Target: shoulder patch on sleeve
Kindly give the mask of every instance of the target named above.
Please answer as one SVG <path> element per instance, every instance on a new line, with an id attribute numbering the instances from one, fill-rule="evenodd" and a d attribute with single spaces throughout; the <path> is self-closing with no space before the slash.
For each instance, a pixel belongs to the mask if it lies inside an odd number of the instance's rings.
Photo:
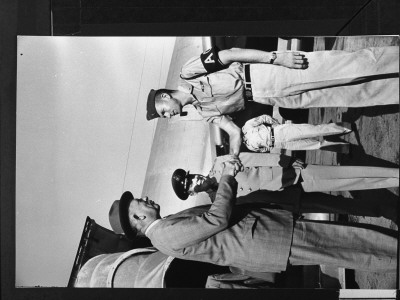
<path id="1" fill-rule="evenodd" d="M 226 67 L 219 59 L 218 55 L 219 49 L 215 46 L 200 54 L 200 58 L 202 63 L 207 72 L 210 73 L 216 72 L 220 70 L 225 69 Z"/>

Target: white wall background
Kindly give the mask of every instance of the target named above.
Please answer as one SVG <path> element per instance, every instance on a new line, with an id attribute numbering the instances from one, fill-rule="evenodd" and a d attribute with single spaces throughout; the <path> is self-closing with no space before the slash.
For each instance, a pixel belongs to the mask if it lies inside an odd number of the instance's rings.
<path id="1" fill-rule="evenodd" d="M 89 216 L 102 226 L 109 228 L 108 211 L 111 203 L 119 197 L 123 190 L 131 190 L 134 195 L 141 195 L 156 122 L 145 120 L 146 102 L 148 91 L 165 85 L 175 41 L 172 37 L 153 38 L 145 37 L 124 38 L 84 37 L 33 37 L 23 36 L 18 38 L 16 188 L 16 286 L 66 286 L 69 278 L 86 217 Z"/>

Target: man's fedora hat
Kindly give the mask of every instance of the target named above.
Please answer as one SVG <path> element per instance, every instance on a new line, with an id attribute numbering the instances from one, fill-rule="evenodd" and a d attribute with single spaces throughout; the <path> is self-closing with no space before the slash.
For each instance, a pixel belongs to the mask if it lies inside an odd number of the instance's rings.
<path id="1" fill-rule="evenodd" d="M 131 202 L 134 198 L 131 192 L 127 191 L 121 195 L 120 200 L 115 200 L 110 209 L 109 214 L 109 221 L 112 228 L 115 233 L 120 234 L 124 233 L 127 238 L 131 240 L 135 238 L 137 234 L 137 230 L 130 225 L 129 216 L 129 206 Z"/>
<path id="2" fill-rule="evenodd" d="M 157 112 L 156 108 L 155 107 L 155 98 L 157 91 L 158 90 L 151 89 L 151 90 L 148 95 L 147 102 L 147 120 L 151 120 L 160 117 L 160 116 Z"/>
<path id="3" fill-rule="evenodd" d="M 189 195 L 187 190 L 188 188 L 188 182 L 186 179 L 189 174 L 189 171 L 186 172 L 185 170 L 181 169 L 176 169 L 173 174 L 171 179 L 173 188 L 176 194 L 181 200 L 185 200 L 187 199 Z"/>

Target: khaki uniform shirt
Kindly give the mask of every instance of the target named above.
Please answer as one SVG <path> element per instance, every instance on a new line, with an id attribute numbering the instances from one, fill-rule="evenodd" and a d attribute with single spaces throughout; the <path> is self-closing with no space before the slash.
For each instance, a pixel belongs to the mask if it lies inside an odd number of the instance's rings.
<path id="1" fill-rule="evenodd" d="M 228 115 L 245 109 L 245 94 L 243 64 L 234 62 L 230 64 L 227 68 L 214 73 L 208 74 L 201 61 L 200 56 L 196 56 L 189 60 L 181 69 L 180 80 L 178 90 L 193 94 L 197 100 L 193 104 L 196 108 L 199 114 L 208 122 L 219 123 L 222 115 Z M 190 119 L 190 116 L 184 119 Z M 203 74 L 203 76 L 197 76 Z"/>
<path id="2" fill-rule="evenodd" d="M 289 166 L 290 157 L 278 154 L 252 153 L 241 152 L 239 157 L 244 167 L 244 171 L 237 174 L 235 178 L 238 182 L 237 197 L 243 197 L 255 192 L 266 190 L 271 191 L 279 191 L 289 186 L 296 184 L 300 176 L 300 172 Z M 213 166 L 208 175 L 208 180 L 212 180 L 214 182 L 219 182 L 222 174 L 223 167 L 222 163 L 230 159 L 230 155 L 226 155 L 215 158 Z M 215 192 L 208 193 L 212 201 L 215 196 Z"/>

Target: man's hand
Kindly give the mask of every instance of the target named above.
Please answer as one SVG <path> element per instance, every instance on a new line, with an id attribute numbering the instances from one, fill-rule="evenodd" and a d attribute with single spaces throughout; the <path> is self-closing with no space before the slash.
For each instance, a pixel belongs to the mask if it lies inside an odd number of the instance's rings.
<path id="1" fill-rule="evenodd" d="M 307 69 L 308 67 L 308 62 L 307 58 L 305 58 L 304 54 L 301 54 L 297 52 L 283 52 L 279 53 L 280 52 L 276 53 L 277 56 L 273 64 L 295 69 Z"/>
<path id="2" fill-rule="evenodd" d="M 240 161 L 236 156 L 231 156 L 233 157 L 223 163 L 223 166 L 222 175 L 226 175 L 235 176 L 238 172 L 243 170 L 243 167 Z"/>
<path id="3" fill-rule="evenodd" d="M 238 169 L 239 171 L 240 172 L 244 170 L 244 167 L 240 159 L 237 155 L 229 155 L 229 159 L 227 161 L 233 162 Z"/>
<path id="4" fill-rule="evenodd" d="M 292 164 L 292 167 L 296 169 L 304 169 L 305 167 L 305 162 L 300 159 L 297 158 L 297 160 L 296 158 Z"/>

